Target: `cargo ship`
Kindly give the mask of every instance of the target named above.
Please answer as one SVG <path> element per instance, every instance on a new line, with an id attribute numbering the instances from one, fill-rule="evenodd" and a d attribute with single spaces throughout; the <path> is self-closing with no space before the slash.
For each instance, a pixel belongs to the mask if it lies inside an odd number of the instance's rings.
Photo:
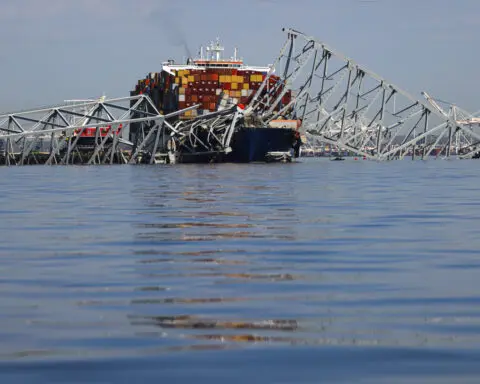
<path id="1" fill-rule="evenodd" d="M 273 66 L 247 66 L 239 56 L 236 47 L 231 58 L 223 59 L 224 48 L 218 39 L 205 48 L 201 47 L 197 58 L 188 58 L 184 64 L 178 64 L 173 60 L 163 61 L 160 72 L 151 72 L 137 83 L 131 95 L 147 94 L 159 112 L 166 115 L 191 107 L 197 107 L 175 117 L 181 121 L 187 121 L 230 108 L 236 105 L 240 108 L 246 108 L 269 74 L 268 82 L 273 85 L 281 79 L 274 74 Z M 242 121 L 235 127 L 231 142 L 231 152 L 220 155 L 194 156 L 179 149 L 179 162 L 188 162 L 216 161 L 223 162 L 288 161 L 298 156 L 300 143 L 299 120 L 278 119 L 263 126 L 257 122 L 253 124 Z M 291 91 L 286 92 L 277 108 L 278 111 L 292 100 Z M 130 129 L 129 140 L 135 143 L 137 131 L 134 127 Z M 263 87 L 263 92 L 267 92 L 268 87 Z"/>

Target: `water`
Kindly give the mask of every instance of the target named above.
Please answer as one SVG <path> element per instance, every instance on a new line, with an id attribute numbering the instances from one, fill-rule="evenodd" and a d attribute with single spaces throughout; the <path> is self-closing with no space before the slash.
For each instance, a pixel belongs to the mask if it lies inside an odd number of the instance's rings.
<path id="1" fill-rule="evenodd" d="M 401 161 L 382 164 L 368 161 L 332 162 L 308 158 L 297 164 L 208 165 L 81 167 L 1 167 L 0 224 L 0 381 L 17 383 L 177 381 L 242 382 L 478 382 L 480 368 L 480 258 L 478 180 L 480 169 L 478 161 Z"/>

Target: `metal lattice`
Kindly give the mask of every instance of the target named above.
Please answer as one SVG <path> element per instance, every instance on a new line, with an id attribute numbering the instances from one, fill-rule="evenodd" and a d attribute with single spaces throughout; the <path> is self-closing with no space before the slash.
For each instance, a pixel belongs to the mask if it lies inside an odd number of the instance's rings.
<path id="1" fill-rule="evenodd" d="M 229 153 L 233 132 L 243 113 L 236 106 L 187 121 L 175 121 L 178 116 L 199 106 L 195 106 L 162 116 L 147 95 L 128 97 L 108 100 L 104 98 L 95 101 L 76 102 L 45 108 L 0 115 L 0 164 L 7 165 L 46 164 L 77 164 L 152 163 L 160 161 L 175 162 L 178 150 L 191 154 Z M 86 144 L 84 133 L 88 130 L 94 133 Z"/>
<path id="2" fill-rule="evenodd" d="M 472 124 L 467 124 L 451 115 L 443 113 L 426 102 L 415 98 L 391 83 L 329 47 L 325 43 L 292 29 L 286 29 L 287 38 L 275 63 L 276 73 L 281 79 L 272 83 L 272 72 L 267 76 L 260 89 L 266 92 L 256 94 L 248 107 L 248 113 L 260 115 L 264 123 L 279 117 L 300 118 L 303 122 L 303 129 L 311 143 L 326 144 L 373 159 L 384 160 L 403 157 L 409 154 L 425 157 L 433 153 L 439 155 L 450 156 L 453 142 L 459 143 L 458 153 L 465 155 L 476 152 L 476 146 L 471 144 L 479 142 L 480 134 Z M 294 96 L 289 104 L 281 105 L 282 96 L 291 89 Z"/>

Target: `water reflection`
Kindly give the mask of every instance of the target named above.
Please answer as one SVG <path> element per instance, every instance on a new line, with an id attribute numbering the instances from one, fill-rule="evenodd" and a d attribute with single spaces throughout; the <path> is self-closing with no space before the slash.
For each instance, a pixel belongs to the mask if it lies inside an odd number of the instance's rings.
<path id="1" fill-rule="evenodd" d="M 328 162 L 320 166 L 305 164 L 293 167 L 260 166 L 230 167 L 98 167 L 41 169 L 52 185 L 46 194 L 45 179 L 34 174 L 4 179 L 5 193 L 0 198 L 7 209 L 0 213 L 2 275 L 0 290 L 2 296 L 0 356 L 14 359 L 103 358 L 159 355 L 183 351 L 224 351 L 260 343 L 279 350 L 293 346 L 378 346 L 415 348 L 479 350 L 480 320 L 476 253 L 480 245 L 473 219 L 480 217 L 472 190 L 478 166 L 469 177 L 455 179 L 456 185 L 450 186 L 437 175 L 462 174 L 462 169 L 419 167 L 417 177 L 411 177 L 410 163 L 376 164 L 369 162 L 333 165 Z M 417 180 L 429 180 L 428 192 Z"/>
<path id="2" fill-rule="evenodd" d="M 210 329 L 241 329 L 264 330 L 270 330 L 293 331 L 297 330 L 298 324 L 296 320 L 275 320 L 253 321 L 225 321 L 208 319 L 193 315 L 186 315 L 184 316 L 156 316 L 140 318 L 131 317 L 132 323 L 143 324 L 151 324 L 163 328 Z"/>
<path id="3" fill-rule="evenodd" d="M 194 330 L 202 333 L 169 335 L 170 338 L 183 338 L 209 341 L 215 344 L 219 340 L 234 342 L 247 341 L 260 341 L 263 336 L 218 334 L 214 335 L 205 334 L 202 330 L 229 331 L 251 330 L 261 332 L 295 332 L 298 328 L 297 320 L 276 319 L 248 321 L 205 317 L 205 311 L 230 311 L 242 313 L 250 318 L 257 310 L 252 308 L 266 299 L 255 295 L 245 283 L 256 282 L 260 284 L 290 282 L 303 279 L 300 275 L 293 274 L 289 268 L 275 263 L 262 265 L 261 258 L 251 253 L 256 247 L 260 254 L 266 247 L 275 247 L 277 242 L 295 242 L 297 229 L 291 224 L 300 221 L 291 205 L 296 199 L 293 189 L 266 183 L 262 180 L 230 183 L 227 179 L 219 183 L 217 172 L 206 172 L 205 177 L 189 177 L 190 183 L 182 181 L 175 185 L 170 184 L 156 190 L 135 191 L 135 198 L 142 203 L 142 220 L 134 225 L 136 270 L 140 278 L 161 282 L 161 286 L 170 285 L 168 296 L 150 297 L 131 300 L 130 320 L 132 325 L 139 327 L 153 326 L 173 330 Z M 158 315 L 143 316 L 142 312 L 157 312 L 169 307 L 177 311 L 187 311 L 188 315 L 162 316 Z M 180 294 L 184 289 L 177 285 L 183 280 L 187 290 L 192 287 L 192 294 L 186 297 Z M 196 172 L 196 169 L 181 168 L 182 173 Z M 281 340 L 271 335 L 271 341 Z M 225 284 L 230 281 L 234 289 Z"/>

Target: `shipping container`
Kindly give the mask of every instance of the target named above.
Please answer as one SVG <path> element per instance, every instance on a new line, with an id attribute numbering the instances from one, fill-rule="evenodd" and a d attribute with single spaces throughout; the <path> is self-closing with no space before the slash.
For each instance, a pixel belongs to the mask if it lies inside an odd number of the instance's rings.
<path id="1" fill-rule="evenodd" d="M 225 98 L 229 99 L 229 103 L 239 103 L 246 104 L 252 99 L 253 95 L 259 88 L 266 75 L 268 68 L 256 69 L 244 66 L 241 61 L 231 61 L 225 60 L 225 67 L 217 66 L 218 62 L 208 65 L 195 60 L 186 69 L 184 65 L 168 63 L 168 70 L 163 69 L 159 72 L 149 72 L 144 79 L 139 80 L 135 86 L 134 94 L 148 93 L 159 110 L 168 113 L 197 104 L 201 104 L 201 111 L 206 112 L 216 110 L 217 108 L 227 106 Z M 292 101 L 290 92 L 283 96 L 277 110 Z M 279 81 L 279 76 L 271 76 L 267 89 L 262 90 L 264 94 Z M 275 94 L 280 95 L 282 91 L 281 84 Z"/>

